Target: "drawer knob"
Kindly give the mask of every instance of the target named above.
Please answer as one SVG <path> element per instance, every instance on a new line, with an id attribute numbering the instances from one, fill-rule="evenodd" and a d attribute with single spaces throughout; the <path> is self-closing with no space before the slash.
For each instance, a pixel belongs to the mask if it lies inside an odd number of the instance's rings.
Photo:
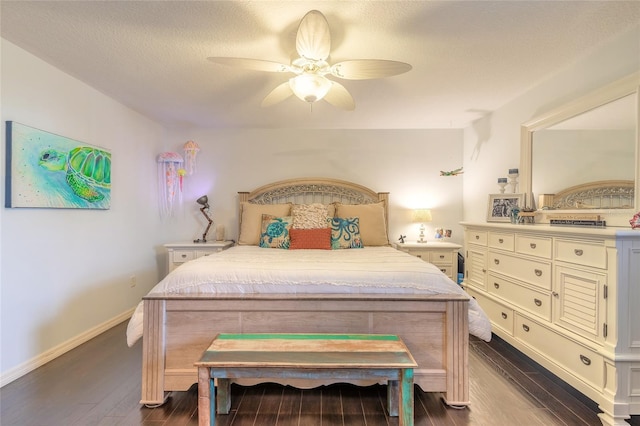
<path id="1" fill-rule="evenodd" d="M 534 271 L 536 276 L 540 277 L 541 275 L 542 277 L 542 270 L 538 269 L 535 269 Z"/>
<path id="2" fill-rule="evenodd" d="M 581 249 L 575 249 L 574 252 L 577 256 L 582 256 L 583 254 L 583 250 Z"/>
<path id="3" fill-rule="evenodd" d="M 440 260 L 441 259 L 444 259 L 446 257 L 443 255 L 439 255 Z"/>
<path id="4" fill-rule="evenodd" d="M 587 357 L 583 355 L 580 355 L 580 360 L 581 360 L 583 364 L 587 365 L 587 366 L 591 364 L 591 360 Z"/>
<path id="5" fill-rule="evenodd" d="M 559 297 L 559 293 L 554 291 L 553 293 L 552 291 L 552 295 L 555 297 Z"/>
<path id="6" fill-rule="evenodd" d="M 479 240 L 479 235 L 476 235 L 475 238 L 477 240 Z"/>
<path id="7" fill-rule="evenodd" d="M 508 317 L 506 313 L 502 312 L 501 315 L 503 319 L 507 319 L 507 317 Z"/>
<path id="8" fill-rule="evenodd" d="M 542 305 L 542 301 L 541 300 L 536 298 L 535 300 L 534 298 L 534 302 L 536 306 L 540 307 Z"/>
<path id="9" fill-rule="evenodd" d="M 535 249 L 537 245 L 534 243 L 530 243 L 530 247 L 531 249 Z"/>
<path id="10" fill-rule="evenodd" d="M 186 258 L 188 256 L 186 254 L 182 254 L 181 256 L 182 258 Z"/>
<path id="11" fill-rule="evenodd" d="M 484 273 L 486 273 L 486 269 L 483 268 L 482 271 Z"/>
<path id="12" fill-rule="evenodd" d="M 500 285 L 499 284 L 494 282 L 494 287 L 497 289 L 499 289 Z"/>
<path id="13" fill-rule="evenodd" d="M 494 262 L 497 266 L 500 262 L 499 259 L 494 259 Z"/>
<path id="14" fill-rule="evenodd" d="M 422 255 L 416 255 L 416 257 L 421 258 L 422 258 Z"/>
<path id="15" fill-rule="evenodd" d="M 501 237 L 498 241 L 500 244 L 504 243 L 504 241 Z"/>
<path id="16" fill-rule="evenodd" d="M 525 332 L 529 332 L 530 330 L 529 326 L 525 324 L 523 324 L 522 327 Z"/>

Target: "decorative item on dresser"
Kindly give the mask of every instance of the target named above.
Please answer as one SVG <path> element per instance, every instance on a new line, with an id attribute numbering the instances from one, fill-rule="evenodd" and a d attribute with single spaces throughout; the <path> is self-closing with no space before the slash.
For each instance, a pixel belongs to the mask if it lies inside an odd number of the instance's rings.
<path id="1" fill-rule="evenodd" d="M 527 225 L 462 223 L 465 229 L 466 272 L 463 284 L 468 293 L 475 298 L 491 319 L 494 333 L 596 402 L 603 412 L 599 415 L 604 425 L 626 425 L 625 419 L 640 413 L 640 312 L 635 305 L 640 299 L 640 233 L 626 229 L 559 228 L 546 225 Z"/>
<path id="2" fill-rule="evenodd" d="M 522 207 L 524 207 L 524 194 L 489 194 L 487 209 L 487 222 L 510 222 L 515 209 L 519 212 Z"/>
<path id="3" fill-rule="evenodd" d="M 209 255 L 227 249 L 233 245 L 233 241 L 215 241 L 217 242 L 197 243 L 192 243 L 188 242 L 184 243 L 172 243 L 163 245 L 167 251 L 167 274 L 182 264 L 190 260 Z"/>
<path id="4" fill-rule="evenodd" d="M 458 273 L 458 252 L 463 246 L 454 243 L 446 242 L 439 242 L 434 244 L 408 243 L 399 243 L 395 244 L 396 248 L 435 265 L 446 275 L 456 282 Z"/>

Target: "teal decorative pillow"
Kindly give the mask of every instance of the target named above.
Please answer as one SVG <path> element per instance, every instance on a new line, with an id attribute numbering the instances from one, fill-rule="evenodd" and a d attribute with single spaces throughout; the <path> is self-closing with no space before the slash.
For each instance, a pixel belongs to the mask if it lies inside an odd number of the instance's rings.
<path id="1" fill-rule="evenodd" d="M 292 216 L 283 217 L 279 217 L 263 214 L 259 246 L 265 248 L 272 248 L 289 249 L 290 245 L 290 237 L 289 233 L 292 223 Z"/>
<path id="2" fill-rule="evenodd" d="M 359 218 L 357 217 L 343 218 L 335 217 L 327 219 L 331 228 L 331 245 L 332 249 L 363 248 L 359 227 Z"/>

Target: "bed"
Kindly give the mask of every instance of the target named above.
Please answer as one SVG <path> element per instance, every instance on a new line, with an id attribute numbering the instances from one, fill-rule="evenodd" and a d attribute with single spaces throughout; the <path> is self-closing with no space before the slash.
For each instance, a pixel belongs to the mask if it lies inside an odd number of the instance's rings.
<path id="1" fill-rule="evenodd" d="M 142 337 L 143 354 L 141 403 L 147 405 L 162 404 L 168 392 L 186 390 L 197 382 L 197 371 L 193 365 L 217 333 L 271 332 L 366 333 L 397 334 L 403 338 L 419 365 L 415 372 L 414 382 L 425 392 L 441 392 L 446 403 L 455 406 L 469 405 L 469 377 L 468 352 L 469 332 L 487 341 L 491 338 L 490 322 L 477 303 L 435 266 L 393 248 L 388 241 L 388 193 L 379 193 L 353 183 L 332 179 L 313 178 L 282 181 L 239 194 L 239 236 L 237 245 L 220 253 L 188 262 L 173 271 L 145 296 L 129 322 L 127 336 L 129 346 Z M 290 232 L 290 247 L 264 248 L 265 244 L 275 244 L 265 226 L 289 217 L 302 218 L 301 210 L 324 205 L 330 222 L 331 247 L 322 249 L 295 250 L 293 246 L 303 241 L 297 235 L 317 235 L 314 223 L 297 223 L 304 231 Z M 300 387 L 320 386 L 323 382 L 295 382 L 290 380 L 282 383 Z M 358 225 L 354 234 L 335 236 L 355 220 Z M 281 209 L 289 204 L 289 216 Z M 255 226 L 261 226 L 256 239 Z M 313 248 L 316 240 L 311 238 L 310 243 Z"/>

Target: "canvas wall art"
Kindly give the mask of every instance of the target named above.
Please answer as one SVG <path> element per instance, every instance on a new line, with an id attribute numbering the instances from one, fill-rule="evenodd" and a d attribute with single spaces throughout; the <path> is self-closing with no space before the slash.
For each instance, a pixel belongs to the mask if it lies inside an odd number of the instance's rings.
<path id="1" fill-rule="evenodd" d="M 6 141 L 7 145 L 5 203 L 5 207 L 48 208 L 109 209 L 111 200 L 111 154 L 109 150 L 11 121 L 6 121 Z"/>

